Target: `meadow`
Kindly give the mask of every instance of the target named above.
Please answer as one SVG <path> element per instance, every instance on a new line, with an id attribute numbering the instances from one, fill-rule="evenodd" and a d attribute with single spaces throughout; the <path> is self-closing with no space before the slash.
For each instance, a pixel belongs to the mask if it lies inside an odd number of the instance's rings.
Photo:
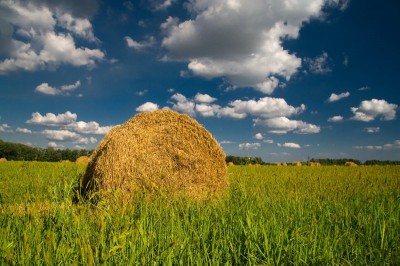
<path id="1" fill-rule="evenodd" d="M 85 165 L 73 163 L 8 162 L 0 164 L 0 265 L 236 265 L 400 265 L 400 166 L 365 166 L 361 167 L 327 166 L 315 167 L 229 166 L 230 190 L 216 200 L 198 201 L 182 198 L 171 199 L 144 194 L 137 195 L 130 202 L 123 204 L 92 204 L 88 202 L 73 203 L 74 192 L 85 171 Z"/>

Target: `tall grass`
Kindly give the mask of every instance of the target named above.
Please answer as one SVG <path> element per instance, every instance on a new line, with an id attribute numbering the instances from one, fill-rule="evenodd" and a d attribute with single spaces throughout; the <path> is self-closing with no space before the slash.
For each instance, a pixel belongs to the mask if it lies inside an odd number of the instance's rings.
<path id="1" fill-rule="evenodd" d="M 194 201 L 187 199 L 167 199 L 143 194 L 137 195 L 130 203 L 117 205 L 72 204 L 73 190 L 84 171 L 84 167 L 63 163 L 30 163 L 28 168 L 24 163 L 8 162 L 0 165 L 0 193 L 2 197 L 0 208 L 0 264 L 36 265 L 41 264 L 96 265 L 100 264 L 123 265 L 259 265 L 400 265 L 400 186 L 399 167 L 299 167 L 235 166 L 229 168 L 230 190 L 219 199 L 210 201 Z"/>

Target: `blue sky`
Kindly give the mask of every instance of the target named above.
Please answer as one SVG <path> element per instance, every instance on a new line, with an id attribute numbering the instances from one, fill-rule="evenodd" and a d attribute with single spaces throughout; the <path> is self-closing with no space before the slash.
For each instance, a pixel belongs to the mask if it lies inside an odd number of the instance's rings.
<path id="1" fill-rule="evenodd" d="M 228 155 L 258 156 L 269 162 L 304 160 L 308 158 L 340 158 L 400 160 L 400 124 L 397 117 L 400 103 L 398 79 L 400 57 L 399 48 L 400 5 L 398 1 L 390 0 L 384 2 L 353 0 L 190 0 L 104 1 L 91 0 L 69 1 L 25 1 L 3 0 L 0 4 L 0 138 L 6 141 L 20 142 L 37 147 L 74 148 L 94 148 L 113 126 L 123 123 L 139 112 L 168 108 L 193 116 L 214 135 Z"/>

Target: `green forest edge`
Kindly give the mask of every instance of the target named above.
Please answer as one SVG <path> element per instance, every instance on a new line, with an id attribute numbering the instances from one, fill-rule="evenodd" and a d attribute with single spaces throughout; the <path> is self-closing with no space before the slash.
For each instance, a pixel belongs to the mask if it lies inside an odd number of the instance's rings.
<path id="1" fill-rule="evenodd" d="M 4 158 L 8 161 L 43 161 L 50 162 L 69 161 L 73 162 L 81 156 L 89 156 L 94 150 L 80 149 L 65 149 L 43 148 L 32 147 L 18 143 L 7 142 L 0 140 L 0 158 Z M 324 159 L 316 159 L 312 158 L 306 162 L 300 162 L 304 165 L 307 165 L 307 163 L 312 162 L 320 163 L 322 165 L 345 165 L 346 162 L 352 162 L 358 165 L 400 165 L 400 161 L 378 160 L 368 160 L 363 163 L 360 160 L 347 158 L 335 159 L 326 158 Z M 271 163 L 265 162 L 259 157 L 242 157 L 229 155 L 225 157 L 227 163 L 232 163 L 235 165 L 271 165 Z"/>

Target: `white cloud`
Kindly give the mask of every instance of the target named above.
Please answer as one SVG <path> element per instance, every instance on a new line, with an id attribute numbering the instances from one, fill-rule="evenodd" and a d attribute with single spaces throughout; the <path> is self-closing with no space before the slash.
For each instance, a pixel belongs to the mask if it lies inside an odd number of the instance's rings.
<path id="1" fill-rule="evenodd" d="M 26 128 L 17 128 L 16 131 L 17 133 L 32 134 L 32 131 Z"/>
<path id="2" fill-rule="evenodd" d="M 52 10 L 43 3 L 37 4 L 32 1 L 27 3 L 20 1 L 2 1 L 0 4 L 0 23 L 6 30 L 0 41 L 0 46 L 3 46 L 5 57 L 0 63 L 0 73 L 6 73 L 19 70 L 32 71 L 43 69 L 54 69 L 63 64 L 67 64 L 75 66 L 83 66 L 94 67 L 97 61 L 102 60 L 105 56 L 103 52 L 98 49 L 90 49 L 86 47 L 77 48 L 71 34 L 79 35 L 86 38 L 95 38 L 91 30 L 91 23 L 86 19 L 81 19 L 75 18 L 71 15 L 67 16 L 59 7 L 56 12 Z M 57 24 L 66 29 L 66 32 L 57 32 Z"/>
<path id="3" fill-rule="evenodd" d="M 147 102 L 143 104 L 136 108 L 136 111 L 139 112 L 149 112 L 154 111 L 159 109 L 159 106 L 156 104 L 151 102 Z"/>
<path id="4" fill-rule="evenodd" d="M 236 142 L 225 140 L 224 140 L 219 143 L 221 144 L 233 144 Z"/>
<path id="5" fill-rule="evenodd" d="M 262 141 L 265 143 L 272 144 L 275 142 L 271 139 L 266 139 Z"/>
<path id="6" fill-rule="evenodd" d="M 50 141 L 52 142 L 48 142 L 48 146 L 49 148 L 58 149 L 64 149 L 65 147 L 63 145 L 55 143 L 57 142 Z"/>
<path id="7" fill-rule="evenodd" d="M 296 108 L 287 104 L 287 103 L 284 99 L 280 98 L 265 97 L 258 100 L 245 100 L 247 101 L 240 100 L 236 100 L 228 104 L 234 109 L 235 113 L 244 114 L 248 114 L 259 117 L 266 118 L 270 118 L 282 116 L 289 116 L 302 113 L 306 108 L 303 104 L 299 107 Z"/>
<path id="8" fill-rule="evenodd" d="M 362 86 L 364 87 L 361 87 L 357 90 L 362 91 L 368 90 L 371 88 L 367 86 Z"/>
<path id="9" fill-rule="evenodd" d="M 395 140 L 394 142 L 389 144 L 385 144 L 384 147 L 386 149 L 400 149 L 400 140 Z"/>
<path id="10" fill-rule="evenodd" d="M 69 96 L 71 92 L 77 89 L 81 84 L 79 80 L 74 83 L 75 84 L 66 85 L 62 85 L 59 89 L 54 87 L 49 86 L 48 83 L 43 83 L 39 85 L 35 88 L 35 92 L 44 94 L 49 95 L 60 95 Z"/>
<path id="11" fill-rule="evenodd" d="M 211 103 L 216 101 L 217 99 L 210 96 L 211 95 L 205 94 L 197 93 L 195 96 L 194 100 L 197 102 L 202 103 Z"/>
<path id="12" fill-rule="evenodd" d="M 141 96 L 143 96 L 149 91 L 146 89 L 139 91 L 136 92 L 136 95 Z"/>
<path id="13" fill-rule="evenodd" d="M 332 70 L 330 64 L 329 55 L 325 52 L 322 53 L 322 54 L 314 58 L 304 58 L 304 61 L 306 65 L 307 63 L 310 72 L 316 74 L 323 74 L 327 73 L 332 72 Z"/>
<path id="14" fill-rule="evenodd" d="M 278 143 L 277 145 L 280 147 L 290 148 L 297 149 L 301 148 L 302 147 L 298 144 L 289 142 L 290 143 L 286 143 L 282 144 Z"/>
<path id="15" fill-rule="evenodd" d="M 93 121 L 87 122 L 82 121 L 78 121 L 71 124 L 67 125 L 67 128 L 75 131 L 76 132 L 83 134 L 89 134 L 104 135 L 108 133 L 113 127 L 114 126 L 100 126 L 98 122 Z"/>
<path id="16" fill-rule="evenodd" d="M 165 10 L 169 7 L 171 6 L 174 1 L 175 0 L 162 0 L 164 1 L 160 2 L 159 1 L 155 3 L 155 5 L 154 9 L 158 11 L 161 10 Z"/>
<path id="17" fill-rule="evenodd" d="M 330 96 L 327 101 L 329 102 L 333 102 L 338 101 L 342 99 L 350 96 L 350 93 L 348 92 L 344 92 L 339 94 L 332 93 Z"/>
<path id="18" fill-rule="evenodd" d="M 68 130 L 46 130 L 48 129 L 44 130 L 43 129 L 42 133 L 47 139 L 52 140 L 64 141 L 71 140 L 79 139 L 80 135 L 74 132 L 72 132 Z"/>
<path id="19" fill-rule="evenodd" d="M 218 105 L 197 104 L 196 104 L 195 106 L 195 110 L 197 114 L 198 112 L 201 116 L 206 117 L 213 117 L 218 115 L 220 110 L 220 106 Z"/>
<path id="20" fill-rule="evenodd" d="M 11 127 L 7 124 L 3 124 L 1 125 L 0 126 L 0 132 L 8 133 L 12 132 Z"/>
<path id="21" fill-rule="evenodd" d="M 362 101 L 358 107 L 352 107 L 351 110 L 354 115 L 351 119 L 360 121 L 369 122 L 374 120 L 378 118 L 381 120 L 385 120 L 387 121 L 395 119 L 396 115 L 396 111 L 398 106 L 395 104 L 391 104 L 384 100 L 373 99 L 368 101 Z"/>
<path id="22" fill-rule="evenodd" d="M 380 131 L 380 127 L 367 127 L 363 129 L 363 132 L 372 133 L 378 133 Z"/>
<path id="23" fill-rule="evenodd" d="M 231 84 L 237 87 L 252 87 L 266 93 L 271 93 L 278 83 L 277 76 L 289 80 L 301 65 L 301 59 L 283 48 L 282 43 L 284 39 L 293 38 L 298 38 L 301 26 L 313 17 L 319 16 L 326 1 L 320 0 L 286 1 L 276 0 L 267 1 L 261 0 L 246 1 L 234 0 L 225 1 L 193 0 L 186 5 L 192 13 L 194 18 L 180 23 L 175 19 L 170 17 L 160 27 L 165 30 L 166 35 L 162 42 L 162 46 L 168 50 L 165 60 L 175 60 L 188 61 L 188 68 L 193 74 L 207 78 L 223 77 Z"/>
<path id="24" fill-rule="evenodd" d="M 98 142 L 98 140 L 96 138 L 92 137 L 89 138 L 85 137 L 86 138 L 81 138 L 74 142 L 75 144 L 79 145 L 83 145 L 94 144 Z"/>
<path id="25" fill-rule="evenodd" d="M 190 100 L 183 95 L 179 93 L 176 93 L 170 98 L 176 101 L 176 103 L 173 103 L 172 109 L 178 112 L 185 113 L 189 115 L 194 117 L 195 115 L 195 103 L 191 100 Z"/>
<path id="26" fill-rule="evenodd" d="M 336 116 L 330 117 L 328 120 L 328 122 L 338 122 L 343 121 L 344 118 L 342 116 L 338 115 Z"/>
<path id="27" fill-rule="evenodd" d="M 254 119 L 254 126 L 262 127 L 267 129 L 267 132 L 274 134 L 285 134 L 291 131 L 300 134 L 314 134 L 320 132 L 320 127 L 312 124 L 310 124 L 300 120 L 291 120 L 286 117 L 274 117 L 276 118 L 262 119 L 258 118 Z"/>
<path id="28" fill-rule="evenodd" d="M 72 15 L 68 13 L 63 13 L 65 14 L 59 14 L 58 19 L 59 25 L 64 28 L 78 36 L 92 42 L 99 42 L 99 41 L 94 35 L 93 31 L 92 26 L 89 20 L 85 18 L 76 18 L 72 16 Z"/>
<path id="29" fill-rule="evenodd" d="M 261 147 L 261 144 L 259 143 L 242 143 L 238 145 L 239 150 L 256 150 Z"/>
<path id="30" fill-rule="evenodd" d="M 72 112 L 68 111 L 63 114 L 60 114 L 56 115 L 52 113 L 47 113 L 47 114 L 43 116 L 39 113 L 38 112 L 32 113 L 32 118 L 26 121 L 29 124 L 31 124 L 49 126 L 63 126 L 68 125 L 75 122 L 78 116 L 74 113 L 70 113 Z"/>
<path id="31" fill-rule="evenodd" d="M 263 139 L 263 135 L 260 133 L 256 133 L 254 136 L 254 138 L 258 140 L 262 140 Z"/>
<path id="32" fill-rule="evenodd" d="M 132 48 L 137 51 L 139 51 L 149 47 L 152 47 L 155 43 L 155 38 L 152 36 L 148 37 L 145 41 L 141 42 L 136 41 L 131 38 L 132 37 L 126 36 L 124 38 L 128 47 L 131 48 Z"/>

